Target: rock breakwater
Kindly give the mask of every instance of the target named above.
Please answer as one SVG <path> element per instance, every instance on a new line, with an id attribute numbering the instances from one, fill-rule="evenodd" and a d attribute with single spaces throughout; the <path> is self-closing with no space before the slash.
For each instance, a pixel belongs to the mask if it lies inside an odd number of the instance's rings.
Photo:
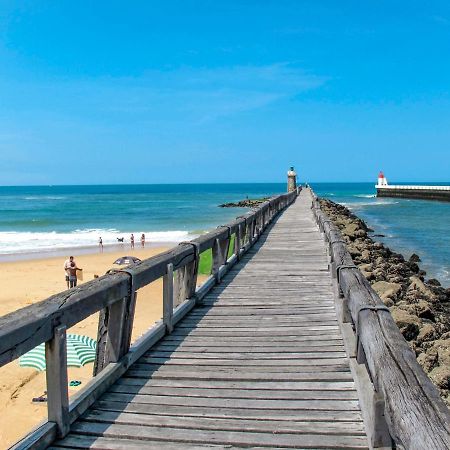
<path id="1" fill-rule="evenodd" d="M 269 198 L 263 198 L 259 199 L 247 199 L 236 202 L 225 203 L 218 206 L 224 208 L 236 207 L 251 208 L 255 208 L 259 206 L 261 204 L 269 200 Z"/>
<path id="2" fill-rule="evenodd" d="M 323 210 L 340 230 L 347 244 L 348 249 L 355 263 L 389 309 L 399 329 L 414 351 L 418 361 L 433 382 L 438 387 L 445 402 L 450 406 L 450 289 L 443 288 L 437 279 L 426 279 L 426 272 L 419 267 L 420 257 L 414 254 L 408 259 L 390 249 L 382 243 L 374 240 L 370 235 L 371 229 L 346 207 L 321 198 L 320 203 Z"/>

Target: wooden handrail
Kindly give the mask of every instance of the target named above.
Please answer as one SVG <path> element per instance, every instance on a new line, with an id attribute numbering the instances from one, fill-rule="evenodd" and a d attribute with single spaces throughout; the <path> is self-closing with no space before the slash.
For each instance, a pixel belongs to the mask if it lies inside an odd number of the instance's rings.
<path id="1" fill-rule="evenodd" d="M 384 414 L 391 436 L 398 448 L 423 450 L 424 449 L 445 450 L 450 448 L 450 411 L 440 397 L 439 392 L 418 363 L 414 353 L 400 332 L 387 308 L 360 271 L 354 264 L 339 230 L 321 209 L 317 197 L 312 192 L 312 208 L 318 224 L 329 244 L 331 264 L 354 325 L 358 347 L 358 360 L 365 363 L 373 383 L 375 391 L 380 394 L 384 402 Z"/>
<path id="2" fill-rule="evenodd" d="M 166 334 L 171 332 L 174 326 L 215 284 L 220 282 L 223 275 L 254 243 L 267 225 L 286 207 L 296 200 L 298 190 L 290 193 L 276 196 L 251 211 L 229 223 L 186 243 L 181 244 L 167 251 L 121 270 L 115 271 L 70 290 L 54 295 L 47 299 L 6 315 L 0 318 L 0 367 L 14 360 L 41 343 L 46 342 L 47 384 L 52 384 L 48 397 L 49 421 L 18 443 L 15 448 L 27 448 L 31 441 L 38 448 L 43 448 L 57 436 L 61 437 L 67 433 L 70 424 L 92 404 L 98 396 L 124 372 L 128 366 Z M 69 405 L 67 391 L 66 330 L 96 312 L 100 312 L 98 340 L 95 373 L 99 375 L 78 394 L 76 400 Z M 136 291 L 163 276 L 163 321 L 157 324 L 130 348 L 131 331 L 133 322 Z M 213 256 L 212 275 L 200 288 L 196 290 L 199 254 L 212 248 Z M 235 245 L 232 256 L 228 258 L 230 239 L 235 234 Z"/>

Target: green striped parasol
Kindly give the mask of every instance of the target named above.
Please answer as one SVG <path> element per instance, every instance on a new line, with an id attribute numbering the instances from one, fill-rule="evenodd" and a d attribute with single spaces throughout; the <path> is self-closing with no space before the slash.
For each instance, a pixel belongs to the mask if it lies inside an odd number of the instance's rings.
<path id="1" fill-rule="evenodd" d="M 84 335 L 68 334 L 67 337 L 67 366 L 80 367 L 95 360 L 96 354 L 96 341 L 89 337 Z M 19 365 L 23 367 L 31 367 L 43 372 L 46 368 L 45 351 L 45 343 L 42 343 L 19 358 Z"/>

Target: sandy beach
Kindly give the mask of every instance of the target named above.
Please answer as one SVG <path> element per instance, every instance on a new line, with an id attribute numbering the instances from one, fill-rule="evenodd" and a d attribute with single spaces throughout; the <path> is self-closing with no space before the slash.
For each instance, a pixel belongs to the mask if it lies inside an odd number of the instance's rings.
<path id="1" fill-rule="evenodd" d="M 28 432 L 33 427 L 46 418 L 47 411 L 46 403 L 33 403 L 32 398 L 41 396 L 45 390 L 45 372 L 39 372 L 34 369 L 20 367 L 17 359 L 0 369 L 0 448 L 7 448 Z M 66 289 L 63 264 L 66 257 L 56 257 L 0 263 L 0 316 L 35 303 L 41 301 L 54 294 Z M 92 280 L 95 275 L 101 275 L 111 268 L 115 259 L 124 255 L 134 255 L 144 260 L 167 249 L 162 247 L 138 248 L 131 250 L 126 245 L 123 250 L 106 251 L 102 253 L 84 254 L 77 255 L 76 250 L 72 252 L 79 267 L 83 269 L 83 279 L 80 283 Z M 133 341 L 162 317 L 162 279 L 138 291 L 136 311 L 133 333 Z M 88 364 L 81 368 L 69 368 L 68 379 L 82 381 L 78 388 L 69 388 L 70 395 L 82 388 L 91 377 L 93 364 Z M 86 335 L 95 339 L 97 334 L 98 314 L 89 317 L 69 330 L 69 332 Z"/>

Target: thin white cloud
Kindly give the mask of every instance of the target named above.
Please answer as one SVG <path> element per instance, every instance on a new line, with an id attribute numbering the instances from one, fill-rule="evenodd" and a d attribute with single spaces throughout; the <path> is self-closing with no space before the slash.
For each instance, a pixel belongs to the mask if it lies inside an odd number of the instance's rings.
<path id="1" fill-rule="evenodd" d="M 125 119 L 133 117 L 137 120 L 186 121 L 197 124 L 244 112 L 257 110 L 280 100 L 296 97 L 301 93 L 317 88 L 326 82 L 325 78 L 310 74 L 292 64 L 284 63 L 257 66 L 253 65 L 210 68 L 181 67 L 177 69 L 148 71 L 138 77 L 107 77 L 76 80 L 65 80 L 57 79 L 43 82 L 35 81 L 21 84 L 22 99 L 14 99 L 14 107 L 25 110 L 43 110 L 55 116 L 103 115 L 121 116 Z M 8 86 L 0 83 L 0 91 L 7 92 Z"/>

